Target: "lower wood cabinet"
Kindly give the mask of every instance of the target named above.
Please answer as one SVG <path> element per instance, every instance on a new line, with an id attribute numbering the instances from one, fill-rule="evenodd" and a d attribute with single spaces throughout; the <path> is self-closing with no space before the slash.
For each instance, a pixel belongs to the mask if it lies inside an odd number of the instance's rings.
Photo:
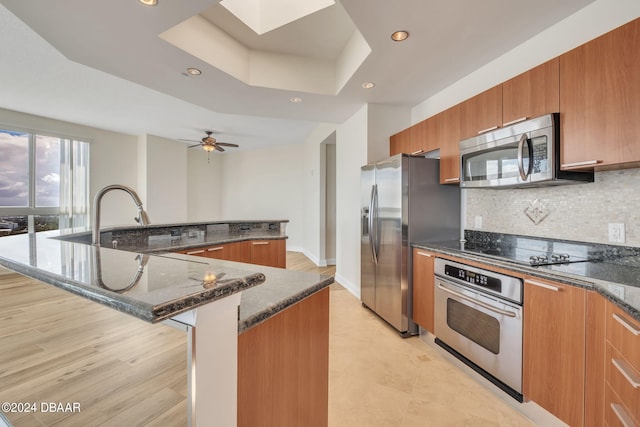
<path id="1" fill-rule="evenodd" d="M 586 291 L 581 288 L 565 285 L 536 278 L 525 278 L 524 289 L 523 386 L 525 399 L 534 401 L 570 426 L 582 426 L 584 421 L 585 359 L 585 305 Z"/>
<path id="2" fill-rule="evenodd" d="M 610 302 L 606 302 L 606 353 L 604 362 L 605 376 L 605 395 L 604 406 L 605 420 L 609 426 L 640 426 L 640 323 Z"/>
<path id="3" fill-rule="evenodd" d="M 268 426 L 289 427 L 327 427 L 328 421 L 329 330 L 329 288 L 327 287 L 297 303 L 238 336 L 238 427 Z"/>
<path id="4" fill-rule="evenodd" d="M 282 268 L 286 268 L 286 255 L 285 240 L 260 240 L 258 241 L 252 241 L 244 242 L 248 247 L 248 262 L 254 264 L 270 266 Z"/>
<path id="5" fill-rule="evenodd" d="M 413 261 L 412 284 L 413 288 L 412 297 L 412 320 L 429 332 L 434 333 L 434 270 L 434 261 L 435 259 L 433 254 L 421 249 L 413 248 Z"/>
<path id="6" fill-rule="evenodd" d="M 606 313 L 605 298 L 594 291 L 587 291 L 586 296 L 586 318 L 585 322 L 586 340 L 585 349 L 585 412 L 584 423 L 585 427 L 600 427 L 604 425 L 605 410 L 604 406 L 605 394 L 605 340 L 605 327 Z"/>
<path id="7" fill-rule="evenodd" d="M 184 254 L 211 258 L 282 268 L 286 268 L 286 240 L 282 239 L 267 239 L 263 240 L 255 240 L 227 243 L 223 244 L 191 249 L 177 252 Z"/>

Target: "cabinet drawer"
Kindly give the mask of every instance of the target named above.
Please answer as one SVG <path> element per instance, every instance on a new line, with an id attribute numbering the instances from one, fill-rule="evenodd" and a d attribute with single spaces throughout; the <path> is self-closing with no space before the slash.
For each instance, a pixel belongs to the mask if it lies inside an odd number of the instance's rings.
<path id="1" fill-rule="evenodd" d="M 639 427 L 637 421 L 630 416 L 627 408 L 622 403 L 618 397 L 607 383 L 605 390 L 605 420 L 608 427 Z"/>
<path id="2" fill-rule="evenodd" d="M 606 368 L 606 378 L 607 382 L 627 410 L 628 414 L 636 420 L 640 419 L 640 373 L 629 365 L 629 362 L 624 359 L 621 354 L 614 349 L 610 344 L 607 345 Z"/>
<path id="3" fill-rule="evenodd" d="M 606 331 L 607 341 L 620 353 L 623 358 L 627 360 L 636 371 L 640 371 L 640 323 L 612 303 L 607 303 L 607 326 Z"/>

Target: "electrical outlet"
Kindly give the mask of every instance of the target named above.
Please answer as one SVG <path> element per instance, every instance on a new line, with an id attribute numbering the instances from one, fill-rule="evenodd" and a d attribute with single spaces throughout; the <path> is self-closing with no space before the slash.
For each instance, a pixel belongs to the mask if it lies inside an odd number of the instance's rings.
<path id="1" fill-rule="evenodd" d="M 482 227 L 482 216 L 475 216 L 475 228 L 477 229 L 481 229 Z"/>
<path id="2" fill-rule="evenodd" d="M 625 223 L 609 223 L 608 228 L 609 242 L 614 243 L 625 243 Z"/>
<path id="3" fill-rule="evenodd" d="M 609 291 L 615 296 L 621 299 L 624 299 L 625 290 L 624 287 L 617 285 L 609 284 L 608 287 Z"/>

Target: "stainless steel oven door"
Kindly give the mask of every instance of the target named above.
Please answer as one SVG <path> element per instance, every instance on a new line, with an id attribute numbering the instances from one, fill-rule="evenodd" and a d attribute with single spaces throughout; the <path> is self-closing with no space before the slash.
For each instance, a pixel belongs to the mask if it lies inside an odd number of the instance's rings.
<path id="1" fill-rule="evenodd" d="M 517 305 L 453 283 L 436 276 L 435 301 L 435 333 L 436 337 L 493 376 L 517 392 L 522 394 L 522 307 Z"/>

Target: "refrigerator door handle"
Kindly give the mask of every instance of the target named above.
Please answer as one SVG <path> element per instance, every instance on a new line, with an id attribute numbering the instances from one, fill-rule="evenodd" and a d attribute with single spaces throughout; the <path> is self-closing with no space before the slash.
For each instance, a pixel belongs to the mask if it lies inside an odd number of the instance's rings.
<path id="1" fill-rule="evenodd" d="M 374 221 L 375 211 L 375 203 L 374 201 L 377 193 L 376 189 L 376 185 L 372 185 L 370 198 L 369 205 L 369 214 L 368 218 L 369 224 L 369 245 L 371 250 L 372 260 L 373 264 L 377 264 L 377 257 L 375 244 L 376 232 Z"/>
<path id="2" fill-rule="evenodd" d="M 375 258 L 375 263 L 378 264 L 380 245 L 380 232 L 379 213 L 378 192 L 378 188 L 377 184 L 374 185 L 373 206 L 373 211 L 374 231 L 373 235 L 374 235 L 373 245 Z"/>

